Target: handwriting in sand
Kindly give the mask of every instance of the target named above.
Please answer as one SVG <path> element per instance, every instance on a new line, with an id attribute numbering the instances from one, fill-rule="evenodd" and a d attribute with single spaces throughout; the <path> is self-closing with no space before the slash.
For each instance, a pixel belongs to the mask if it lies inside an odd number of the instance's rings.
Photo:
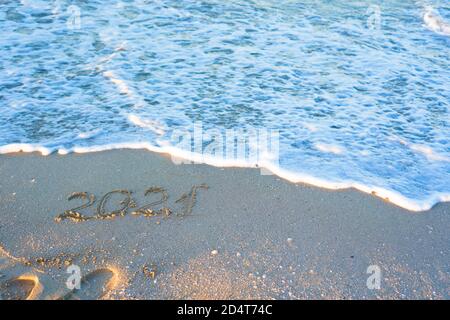
<path id="1" fill-rule="evenodd" d="M 159 194 L 160 198 L 157 200 L 139 207 L 133 198 L 131 191 L 123 189 L 114 190 L 107 193 L 100 199 L 94 214 L 87 215 L 80 212 L 89 208 L 96 204 L 96 199 L 95 195 L 87 192 L 74 192 L 68 197 L 68 201 L 79 199 L 85 201 L 82 205 L 66 210 L 55 218 L 55 222 L 60 222 L 66 219 L 76 222 L 83 222 L 91 220 L 97 220 L 112 219 L 118 217 L 122 217 L 128 214 L 129 210 L 132 209 L 131 214 L 135 216 L 153 217 L 158 216 L 167 217 L 172 216 L 173 211 L 168 206 L 169 193 L 164 188 L 157 186 L 152 186 L 144 192 L 145 196 L 155 195 Z M 197 193 L 199 189 L 209 189 L 206 184 L 192 186 L 189 192 L 183 194 L 173 203 L 179 208 L 174 216 L 186 216 L 191 214 L 196 201 Z M 113 194 L 123 196 L 123 200 L 120 203 L 120 207 L 111 211 L 106 210 L 106 204 Z"/>

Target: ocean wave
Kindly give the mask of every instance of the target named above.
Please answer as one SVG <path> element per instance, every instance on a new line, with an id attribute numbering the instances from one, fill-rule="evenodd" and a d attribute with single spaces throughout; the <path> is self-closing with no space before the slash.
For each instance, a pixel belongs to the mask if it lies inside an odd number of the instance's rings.
<path id="1" fill-rule="evenodd" d="M 129 143 L 114 143 L 96 146 L 82 147 L 73 147 L 72 149 L 58 148 L 53 149 L 39 145 L 27 144 L 13 144 L 0 147 L 0 154 L 6 154 L 22 152 L 29 153 L 37 152 L 45 156 L 49 155 L 55 152 L 61 155 L 66 155 L 70 153 L 78 153 L 82 154 L 112 150 L 128 149 L 133 150 L 147 150 L 152 152 L 171 155 L 174 164 L 193 163 L 202 164 L 206 164 L 217 167 L 226 168 L 238 167 L 243 168 L 259 168 L 265 175 L 272 174 L 293 183 L 301 183 L 331 190 L 337 190 L 353 188 L 362 192 L 378 197 L 395 205 L 410 211 L 417 212 L 430 210 L 437 203 L 450 201 L 450 193 L 436 193 L 425 199 L 420 200 L 409 198 L 396 191 L 377 186 L 369 185 L 365 185 L 357 181 L 335 181 L 318 178 L 305 173 L 294 172 L 281 168 L 278 164 L 274 164 L 270 159 L 263 159 L 257 163 L 250 163 L 244 159 L 220 159 L 213 156 L 188 151 L 168 145 L 160 147 L 144 142 L 131 142 Z"/>
<path id="2" fill-rule="evenodd" d="M 164 0 L 152 1 L 131 0 L 126 2 L 113 1 L 106 11 L 102 1 L 78 4 L 81 14 L 80 29 L 69 29 L 66 23 L 70 1 L 61 1 L 57 11 L 43 1 L 6 1 L 0 10 L 0 152 L 40 152 L 45 155 L 52 153 L 89 152 L 121 148 L 144 149 L 207 162 L 217 166 L 261 167 L 292 182 L 303 182 L 332 189 L 353 187 L 389 200 L 398 205 L 415 211 L 428 209 L 438 201 L 447 201 L 450 190 L 450 128 L 448 80 L 450 76 L 447 39 L 424 32 L 418 12 L 430 2 L 389 1 L 375 11 L 378 1 L 370 0 L 365 7 L 344 1 L 229 1 L 209 0 L 205 2 Z M 198 122 L 208 131 L 244 130 L 248 127 L 265 128 L 279 132 L 279 161 L 275 164 L 271 156 L 263 153 L 257 162 L 246 159 L 227 159 L 183 151 L 171 138 L 174 132 L 192 131 L 191 125 Z M 434 32 L 446 33 L 448 23 L 429 7 L 423 14 L 423 23 Z"/>

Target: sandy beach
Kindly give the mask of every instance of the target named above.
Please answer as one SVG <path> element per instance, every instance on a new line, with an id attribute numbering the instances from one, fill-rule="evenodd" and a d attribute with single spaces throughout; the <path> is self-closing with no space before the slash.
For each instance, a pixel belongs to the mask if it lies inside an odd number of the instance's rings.
<path id="1" fill-rule="evenodd" d="M 116 150 L 95 153 L 60 155 L 18 154 L 0 155 L 0 294 L 3 299 L 288 299 L 450 299 L 450 251 L 450 204 L 442 202 L 429 211 L 419 213 L 407 211 L 373 196 L 353 190 L 331 191 L 301 184 L 294 184 L 269 175 L 261 175 L 259 169 L 219 168 L 203 165 L 175 165 L 169 157 L 141 150 Z M 66 283 L 70 276 L 66 269 L 76 265 L 82 274 L 81 289 L 70 290 Z M 371 265 L 381 270 L 380 289 L 369 288 L 367 282 Z M 96 201 L 88 208 L 69 210 L 92 200 Z M 167 203 L 144 207 L 166 197 Z"/>

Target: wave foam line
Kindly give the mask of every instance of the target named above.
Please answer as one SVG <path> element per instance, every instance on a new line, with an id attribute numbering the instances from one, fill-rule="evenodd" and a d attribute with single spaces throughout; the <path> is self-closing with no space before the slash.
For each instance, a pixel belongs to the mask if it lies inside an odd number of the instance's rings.
<path id="1" fill-rule="evenodd" d="M 58 148 L 52 149 L 38 145 L 28 144 L 13 144 L 5 145 L 0 147 L 0 154 L 5 154 L 21 152 L 38 152 L 45 156 L 55 152 L 62 155 L 70 153 L 86 153 L 97 152 L 120 149 L 142 149 L 157 153 L 165 153 L 171 155 L 173 163 L 179 163 L 179 158 L 189 162 L 206 164 L 217 167 L 227 167 L 258 168 L 267 170 L 271 173 L 281 178 L 294 183 L 302 183 L 330 190 L 338 190 L 354 188 L 362 192 L 376 196 L 397 206 L 413 212 L 418 212 L 430 210 L 436 204 L 442 202 L 450 202 L 450 193 L 437 193 L 431 196 L 424 201 L 420 201 L 406 197 L 395 191 L 372 185 L 365 185 L 359 182 L 351 181 L 336 182 L 322 179 L 307 174 L 289 171 L 281 168 L 269 160 L 263 160 L 256 163 L 250 163 L 245 160 L 237 160 L 222 159 L 215 157 L 192 152 L 169 146 L 158 147 L 146 142 L 134 142 L 130 143 L 120 143 L 86 147 L 75 147 L 71 149 Z"/>
<path id="2" fill-rule="evenodd" d="M 136 126 L 146 129 L 150 130 L 159 135 L 163 135 L 166 131 L 162 128 L 165 127 L 159 122 L 154 120 L 142 119 L 137 116 L 133 114 L 128 114 L 128 118 L 129 122 L 130 122 Z"/>

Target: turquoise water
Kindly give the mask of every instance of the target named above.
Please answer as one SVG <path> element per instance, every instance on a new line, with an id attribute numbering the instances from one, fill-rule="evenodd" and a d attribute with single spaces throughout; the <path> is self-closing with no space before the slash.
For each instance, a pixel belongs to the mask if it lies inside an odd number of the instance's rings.
<path id="1" fill-rule="evenodd" d="M 409 210 L 425 210 L 437 202 L 450 200 L 450 69 L 449 56 L 450 34 L 446 34 L 446 23 L 450 22 L 450 3 L 446 1 L 271 1 L 184 1 L 132 1 L 3 1 L 0 5 L 0 151 L 6 153 L 20 150 L 50 152 L 91 151 L 108 148 L 145 146 L 157 150 L 171 144 L 174 130 L 190 130 L 194 123 L 201 123 L 204 129 L 268 128 L 279 132 L 279 159 L 276 165 L 266 164 L 275 173 L 293 181 L 304 181 L 331 188 L 354 187 L 367 192 L 374 192 Z M 442 20 L 423 19 L 427 11 Z"/>

